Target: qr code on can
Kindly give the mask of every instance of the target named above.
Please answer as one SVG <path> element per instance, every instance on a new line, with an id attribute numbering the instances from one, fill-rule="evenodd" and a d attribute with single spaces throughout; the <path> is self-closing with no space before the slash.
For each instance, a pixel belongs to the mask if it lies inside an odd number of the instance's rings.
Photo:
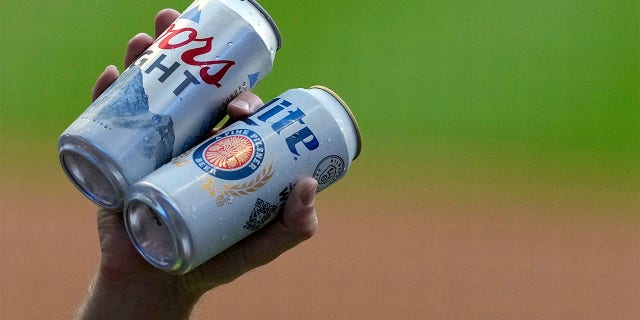
<path id="1" fill-rule="evenodd" d="M 263 200 L 258 198 L 252 210 L 252 212 L 248 220 L 243 227 L 248 230 L 255 231 L 262 227 L 272 216 L 276 213 L 278 206 L 269 203 Z"/>

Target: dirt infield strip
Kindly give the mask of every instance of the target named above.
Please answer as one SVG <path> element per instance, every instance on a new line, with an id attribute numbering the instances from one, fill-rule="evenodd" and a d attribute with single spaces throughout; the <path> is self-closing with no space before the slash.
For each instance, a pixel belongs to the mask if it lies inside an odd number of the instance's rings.
<path id="1" fill-rule="evenodd" d="M 589 217 L 584 219 L 539 217 L 524 214 L 509 215 L 504 212 L 481 213 L 477 209 L 407 205 L 402 212 L 393 214 L 393 205 L 356 198 L 349 201 L 327 194 L 319 198 L 320 229 L 315 237 L 271 264 L 249 273 L 233 283 L 213 291 L 203 299 L 196 312 L 202 319 L 385 319 L 640 319 L 640 245 L 637 220 L 631 218 L 620 220 Z M 69 319 L 83 295 L 99 258 L 93 206 L 67 185 L 51 195 L 34 199 L 17 189 L 4 196 L 1 228 L 0 319 Z"/>

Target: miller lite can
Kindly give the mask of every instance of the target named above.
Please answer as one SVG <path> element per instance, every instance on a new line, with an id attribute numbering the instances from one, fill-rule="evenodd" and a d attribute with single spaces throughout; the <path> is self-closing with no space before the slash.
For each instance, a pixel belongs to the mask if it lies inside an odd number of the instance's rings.
<path id="1" fill-rule="evenodd" d="M 99 206 L 110 209 L 121 209 L 129 186 L 201 141 L 216 123 L 224 117 L 226 105 L 239 93 L 252 88 L 271 71 L 276 51 L 280 48 L 281 38 L 277 27 L 265 10 L 253 0 L 195 0 L 155 41 L 133 64 L 64 131 L 59 140 L 59 156 L 63 170 L 80 191 Z"/>
<path id="2" fill-rule="evenodd" d="M 281 211 L 296 181 L 305 176 L 314 177 L 318 182 L 317 192 L 321 191 L 343 177 L 360 151 L 361 145 L 359 130 L 353 115 L 340 97 L 325 87 L 315 86 L 308 89 L 291 89 L 272 100 L 250 117 L 236 122 L 131 186 L 125 202 L 124 217 L 126 229 L 138 252 L 153 266 L 171 273 L 179 274 L 186 273 L 273 220 Z"/>

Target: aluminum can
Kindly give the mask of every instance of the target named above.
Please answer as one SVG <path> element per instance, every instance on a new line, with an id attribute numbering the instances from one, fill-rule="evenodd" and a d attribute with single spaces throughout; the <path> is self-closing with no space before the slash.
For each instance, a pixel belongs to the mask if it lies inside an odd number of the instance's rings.
<path id="1" fill-rule="evenodd" d="M 195 0 L 180 16 L 128 69 L 65 130 L 59 139 L 59 157 L 64 171 L 81 192 L 98 205 L 110 209 L 122 209 L 124 197 L 129 186 L 201 141 L 210 129 L 224 117 L 226 105 L 239 93 L 253 87 L 271 71 L 276 51 L 280 48 L 281 40 L 278 28 L 263 8 L 254 1 L 232 0 Z"/>
<path id="2" fill-rule="evenodd" d="M 289 194 L 297 180 L 306 176 L 313 176 L 318 182 L 318 192 L 342 178 L 360 152 L 361 142 L 358 126 L 346 104 L 332 90 L 319 86 L 308 89 L 291 89 L 272 100 L 250 117 L 236 122 L 224 130 L 178 157 L 132 186 L 125 202 L 124 215 L 126 229 L 138 252 L 155 267 L 176 274 L 186 273 L 273 220 L 281 211 Z"/>

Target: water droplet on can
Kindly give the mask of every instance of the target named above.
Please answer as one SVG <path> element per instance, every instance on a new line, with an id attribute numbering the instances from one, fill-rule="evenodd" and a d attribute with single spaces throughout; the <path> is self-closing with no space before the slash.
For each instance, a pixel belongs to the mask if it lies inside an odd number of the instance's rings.
<path id="1" fill-rule="evenodd" d="M 229 47 L 231 47 L 233 44 L 233 42 L 228 42 L 227 45 Z"/>

